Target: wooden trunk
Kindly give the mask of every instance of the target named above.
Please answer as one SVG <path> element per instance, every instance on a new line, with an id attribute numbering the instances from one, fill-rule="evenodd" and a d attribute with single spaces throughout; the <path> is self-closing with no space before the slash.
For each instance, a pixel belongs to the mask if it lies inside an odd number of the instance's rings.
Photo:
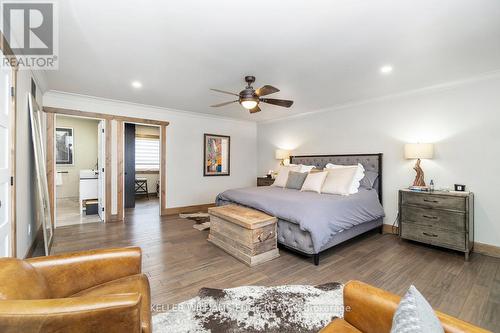
<path id="1" fill-rule="evenodd" d="M 253 266 L 273 259 L 279 256 L 279 251 L 277 247 L 277 219 L 273 217 L 256 210 L 236 205 L 228 205 L 224 206 L 209 208 L 210 220 L 211 226 L 208 240 L 212 243 L 248 265 Z"/>

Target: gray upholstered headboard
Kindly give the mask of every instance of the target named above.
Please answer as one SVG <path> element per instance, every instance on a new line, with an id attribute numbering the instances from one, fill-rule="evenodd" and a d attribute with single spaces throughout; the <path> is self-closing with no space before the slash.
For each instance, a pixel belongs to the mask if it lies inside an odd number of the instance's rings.
<path id="1" fill-rule="evenodd" d="M 343 165 L 355 165 L 359 163 L 368 171 L 373 171 L 379 174 L 375 188 L 378 190 L 379 199 L 382 204 L 382 153 L 377 153 L 375 154 L 356 154 L 334 155 L 317 155 L 295 156 L 290 156 L 290 163 L 294 164 L 315 165 L 317 168 L 322 169 L 329 163 Z"/>

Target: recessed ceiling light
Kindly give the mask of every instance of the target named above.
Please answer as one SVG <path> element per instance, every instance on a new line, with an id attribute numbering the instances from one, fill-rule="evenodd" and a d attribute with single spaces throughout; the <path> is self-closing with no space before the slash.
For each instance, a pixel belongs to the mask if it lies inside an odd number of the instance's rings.
<path id="1" fill-rule="evenodd" d="M 392 72 L 393 71 L 393 67 L 389 65 L 385 65 L 380 68 L 380 72 L 383 74 L 388 74 Z"/>
<path id="2" fill-rule="evenodd" d="M 137 89 L 142 88 L 142 83 L 139 81 L 132 81 L 132 84 L 131 82 L 132 87 L 136 88 Z"/>

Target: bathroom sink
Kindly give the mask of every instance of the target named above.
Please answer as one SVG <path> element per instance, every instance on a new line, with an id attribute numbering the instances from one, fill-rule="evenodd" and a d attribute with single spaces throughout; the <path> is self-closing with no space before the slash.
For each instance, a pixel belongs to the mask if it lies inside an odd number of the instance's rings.
<path id="1" fill-rule="evenodd" d="M 98 178 L 98 171 L 96 170 L 80 170 L 80 179 L 94 179 Z"/>

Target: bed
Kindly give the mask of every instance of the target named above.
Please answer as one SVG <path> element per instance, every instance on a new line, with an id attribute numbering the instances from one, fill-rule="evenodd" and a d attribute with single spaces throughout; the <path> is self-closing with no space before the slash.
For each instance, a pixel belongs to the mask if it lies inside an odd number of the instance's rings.
<path id="1" fill-rule="evenodd" d="M 239 204 L 263 211 L 278 218 L 278 242 L 281 246 L 307 256 L 312 256 L 314 264 L 318 266 L 321 252 L 373 229 L 382 228 L 384 214 L 382 206 L 382 154 L 352 154 L 350 155 L 324 155 L 292 156 L 289 161 L 294 164 L 314 165 L 317 169 L 322 169 L 329 163 L 344 165 L 362 164 L 365 170 L 378 174 L 371 187 L 360 187 L 359 193 L 348 196 L 344 196 L 306 192 L 275 187 L 257 187 L 229 190 L 219 194 L 216 200 L 216 205 Z"/>

